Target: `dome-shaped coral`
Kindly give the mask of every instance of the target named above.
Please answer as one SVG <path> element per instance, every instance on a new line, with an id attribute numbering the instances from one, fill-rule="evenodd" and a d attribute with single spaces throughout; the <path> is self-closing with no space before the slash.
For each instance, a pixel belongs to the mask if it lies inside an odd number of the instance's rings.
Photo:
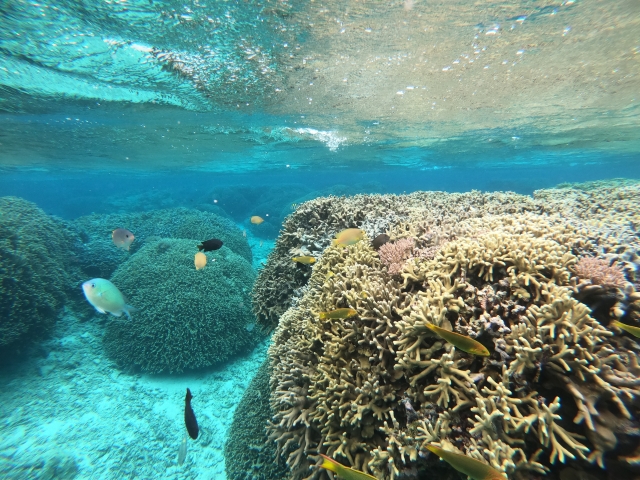
<path id="1" fill-rule="evenodd" d="M 128 298 L 128 303 L 137 308 L 130 321 L 110 318 L 104 340 L 107 353 L 121 366 L 137 367 L 148 373 L 174 372 L 205 367 L 224 361 L 232 355 L 252 349 L 261 337 L 259 329 L 254 327 L 249 296 L 255 276 L 251 264 L 225 247 L 208 255 L 208 263 L 201 271 L 194 268 L 194 255 L 197 251 L 194 241 L 181 239 L 162 239 L 144 246 L 117 269 L 111 280 Z"/>
<path id="2" fill-rule="evenodd" d="M 129 257 L 130 253 L 117 248 L 112 242 L 111 233 L 115 228 L 127 228 L 135 234 L 136 240 L 131 244 L 130 252 L 134 253 L 146 244 L 161 238 L 179 238 L 196 240 L 194 246 L 200 242 L 212 238 L 220 238 L 231 251 L 243 257 L 251 264 L 252 253 L 247 241 L 238 227 L 230 220 L 213 213 L 183 208 L 175 208 L 155 211 L 102 215 L 96 214 L 76 219 L 73 224 L 83 239 L 85 248 L 83 259 L 83 266 L 88 276 L 108 278 L 120 264 Z"/>
<path id="3" fill-rule="evenodd" d="M 66 228 L 64 224 L 47 215 L 34 204 L 15 197 L 1 197 L 0 202 L 0 352 L 6 353 L 12 347 L 18 347 L 23 340 L 39 338 L 48 332 L 54 324 L 68 293 L 73 287 L 74 276 L 70 272 L 71 252 L 77 240 Z"/>

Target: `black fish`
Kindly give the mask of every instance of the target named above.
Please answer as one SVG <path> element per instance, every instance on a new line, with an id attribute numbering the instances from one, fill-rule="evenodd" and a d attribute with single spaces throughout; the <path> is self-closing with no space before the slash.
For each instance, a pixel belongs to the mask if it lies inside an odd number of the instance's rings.
<path id="1" fill-rule="evenodd" d="M 386 234 L 380 234 L 374 238 L 372 242 L 372 246 L 377 250 L 383 245 L 389 242 L 390 241 L 390 237 Z"/>
<path id="2" fill-rule="evenodd" d="M 202 242 L 198 247 L 199 250 L 204 250 L 205 252 L 210 251 L 218 250 L 219 249 L 223 246 L 223 242 L 221 240 L 217 239 L 213 239 L 207 240 Z"/>
<path id="3" fill-rule="evenodd" d="M 189 435 L 193 440 L 197 439 L 199 433 L 199 429 L 195 415 L 192 409 L 191 404 L 192 395 L 188 387 L 186 390 L 185 405 L 185 415 L 184 413 L 186 429 Z"/>

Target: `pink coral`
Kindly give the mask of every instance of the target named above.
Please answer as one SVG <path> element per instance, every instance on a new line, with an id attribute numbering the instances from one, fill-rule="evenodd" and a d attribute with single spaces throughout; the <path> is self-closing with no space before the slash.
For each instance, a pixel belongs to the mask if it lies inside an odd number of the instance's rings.
<path id="1" fill-rule="evenodd" d="M 622 268 L 616 265 L 610 265 L 608 261 L 600 258 L 590 257 L 583 257 L 577 263 L 574 268 L 576 274 L 580 279 L 590 280 L 593 285 L 598 285 L 607 288 L 623 288 L 627 281 L 624 275 Z"/>
<path id="2" fill-rule="evenodd" d="M 414 246 L 414 238 L 404 238 L 392 243 L 387 243 L 381 246 L 378 252 L 381 262 L 387 267 L 389 275 L 396 275 L 400 273 L 406 261 L 412 257 Z"/>

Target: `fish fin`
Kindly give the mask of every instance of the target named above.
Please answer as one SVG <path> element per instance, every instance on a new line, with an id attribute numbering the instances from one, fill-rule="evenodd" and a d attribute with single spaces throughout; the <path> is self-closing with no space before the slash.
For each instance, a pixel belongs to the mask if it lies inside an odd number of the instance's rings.
<path id="1" fill-rule="evenodd" d="M 125 245 L 123 248 L 127 250 L 125 251 L 129 251 L 130 249 L 130 244 Z"/>
<path id="2" fill-rule="evenodd" d="M 332 459 L 322 454 L 319 455 L 323 458 L 323 463 L 319 466 L 321 467 L 331 471 L 335 473 L 338 473 L 338 469 L 337 465 L 341 465 L 339 463 Z"/>
<path id="3" fill-rule="evenodd" d="M 102 314 L 105 314 L 108 313 L 104 310 L 96 306 L 94 306 L 97 311 Z"/>
<path id="4" fill-rule="evenodd" d="M 200 251 L 204 249 L 204 246 L 205 245 L 201 244 L 197 246 L 198 250 Z"/>
<path id="5" fill-rule="evenodd" d="M 131 317 L 130 313 L 132 313 L 138 310 L 138 309 L 134 307 L 129 305 L 125 305 L 125 308 L 123 309 L 123 313 L 124 312 L 130 321 Z"/>

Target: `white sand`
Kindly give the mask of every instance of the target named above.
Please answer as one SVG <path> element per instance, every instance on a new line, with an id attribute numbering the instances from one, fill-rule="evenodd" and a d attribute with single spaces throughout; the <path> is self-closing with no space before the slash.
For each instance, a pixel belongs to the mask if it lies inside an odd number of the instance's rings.
<path id="1" fill-rule="evenodd" d="M 54 336 L 44 345 L 49 353 L 47 358 L 39 357 L 0 372 L 0 479 L 54 478 L 61 478 L 65 466 L 74 461 L 78 468 L 77 478 L 108 479 L 114 478 L 226 479 L 223 454 L 224 444 L 234 411 L 251 379 L 266 354 L 267 343 L 262 344 L 248 356 L 237 358 L 223 366 L 203 372 L 168 376 L 131 375 L 123 373 L 103 354 L 101 338 L 106 321 L 112 321 L 112 317 L 81 322 L 68 313 L 58 324 Z M 181 467 L 177 463 L 177 452 L 186 429 L 183 418 L 185 393 L 188 386 L 193 395 L 192 405 L 200 426 L 200 437 L 195 441 L 189 439 L 187 459 Z"/>

